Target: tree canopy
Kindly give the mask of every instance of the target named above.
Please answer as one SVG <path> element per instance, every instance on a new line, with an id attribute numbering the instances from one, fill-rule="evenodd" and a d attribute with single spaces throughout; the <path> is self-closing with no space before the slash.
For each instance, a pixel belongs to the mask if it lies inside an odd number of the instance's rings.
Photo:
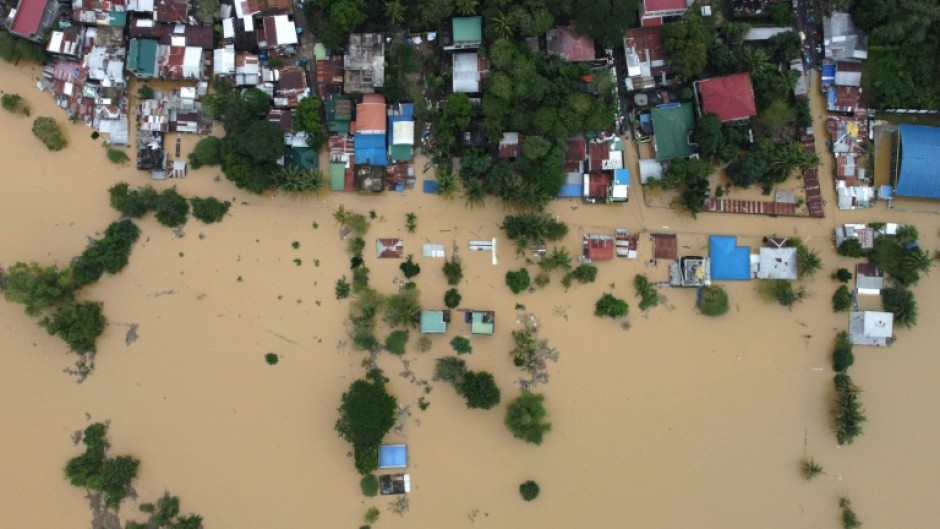
<path id="1" fill-rule="evenodd" d="M 370 469 L 365 457 L 377 452 L 378 447 L 386 433 L 394 426 L 397 406 L 397 400 L 387 392 L 384 384 L 360 379 L 352 383 L 343 395 L 339 409 L 340 416 L 334 427 L 341 437 L 352 444 L 357 454 L 357 467 L 363 475 L 377 468 L 377 461 L 373 462 Z"/>
<path id="2" fill-rule="evenodd" d="M 18 262 L 7 270 L 7 281 L 4 295 L 7 300 L 24 304 L 26 313 L 31 316 L 38 315 L 44 310 L 72 299 L 75 286 L 71 270 L 60 270 L 54 265 L 44 267 L 35 262 L 28 263 Z"/>
<path id="3" fill-rule="evenodd" d="M 300 100 L 297 106 L 293 124 L 295 131 L 304 131 L 307 135 L 307 145 L 314 149 L 318 150 L 325 144 L 327 137 L 327 132 L 321 116 L 323 103 L 319 97 L 311 96 Z"/>
<path id="4" fill-rule="evenodd" d="M 500 403 L 500 391 L 492 374 L 485 371 L 468 371 L 464 375 L 457 389 L 460 394 L 465 397 L 467 407 L 473 409 L 491 409 Z"/>
<path id="5" fill-rule="evenodd" d="M 633 24 L 637 19 L 640 0 L 574 0 L 573 5 L 573 18 L 575 30 L 580 33 L 589 35 L 606 48 L 615 48 L 622 45 L 624 31 Z"/>
<path id="6" fill-rule="evenodd" d="M 43 318 L 40 323 L 49 334 L 58 336 L 69 345 L 72 351 L 81 354 L 96 352 L 96 340 L 103 332 L 107 322 L 102 312 L 102 304 L 98 302 L 80 302 L 76 303 L 68 303 L 59 307 L 51 317 Z"/>
<path id="7" fill-rule="evenodd" d="M 515 437 L 537 445 L 541 445 L 545 433 L 551 431 L 551 423 L 546 421 L 547 413 L 544 407 L 544 395 L 523 391 L 517 398 L 510 403 L 507 409 L 505 420 L 505 424 Z"/>
<path id="8" fill-rule="evenodd" d="M 698 77 L 705 68 L 708 60 L 708 52 L 715 39 L 714 30 L 704 24 L 701 18 L 693 10 L 688 15 L 677 21 L 664 26 L 664 44 L 669 54 L 671 63 L 680 77 L 686 81 L 690 81 Z"/>

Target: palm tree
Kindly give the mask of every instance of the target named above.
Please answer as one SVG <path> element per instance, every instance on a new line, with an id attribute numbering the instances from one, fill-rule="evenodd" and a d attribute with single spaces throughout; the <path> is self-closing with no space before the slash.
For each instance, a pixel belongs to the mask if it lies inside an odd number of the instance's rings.
<path id="1" fill-rule="evenodd" d="M 385 13 L 389 22 L 393 26 L 399 26 L 405 21 L 405 6 L 402 5 L 400 1 L 396 0 L 385 1 Z"/>
<path id="2" fill-rule="evenodd" d="M 762 48 L 744 47 L 740 53 L 740 59 L 749 73 L 754 77 L 758 77 L 770 69 L 769 57 L 766 51 Z"/>
<path id="3" fill-rule="evenodd" d="M 900 259 L 899 266 L 904 272 L 914 276 L 921 272 L 928 272 L 932 262 L 930 256 L 925 251 L 918 249 L 913 249 L 904 254 Z"/>
<path id="4" fill-rule="evenodd" d="M 409 289 L 388 297 L 385 306 L 385 322 L 392 327 L 403 327 L 415 325 L 422 310 L 420 304 L 418 291 L 415 289 Z"/>
<path id="5" fill-rule="evenodd" d="M 797 270 L 800 277 L 813 275 L 822 267 L 822 263 L 818 253 L 802 244 L 797 247 Z"/>
<path id="6" fill-rule="evenodd" d="M 513 16 L 509 13 L 498 12 L 497 14 L 490 19 L 491 27 L 492 31 L 495 33 L 497 40 L 508 39 L 512 37 L 514 29 L 513 26 Z"/>
<path id="7" fill-rule="evenodd" d="M 901 287 L 890 287 L 882 290 L 882 302 L 884 310 L 894 313 L 894 323 L 908 328 L 916 324 L 917 320 L 917 305 L 913 293 L 908 289 Z"/>
<path id="8" fill-rule="evenodd" d="M 458 185 L 457 178 L 451 170 L 439 171 L 437 179 L 439 185 L 438 194 L 447 199 L 452 199 L 458 191 Z"/>
<path id="9" fill-rule="evenodd" d="M 478 0 L 456 0 L 456 9 L 457 13 L 463 16 L 469 16 L 475 14 L 478 6 Z"/>
<path id="10" fill-rule="evenodd" d="M 304 170 L 294 165 L 288 165 L 280 168 L 280 173 L 279 177 L 282 182 L 279 189 L 291 193 L 313 193 L 318 197 L 320 192 L 326 185 L 326 178 L 318 168 L 312 168 L 308 170 Z"/>
<path id="11" fill-rule="evenodd" d="M 485 206 L 485 200 L 486 194 L 485 187 L 481 181 L 472 177 L 464 182 L 464 196 L 466 206 L 472 209 Z"/>

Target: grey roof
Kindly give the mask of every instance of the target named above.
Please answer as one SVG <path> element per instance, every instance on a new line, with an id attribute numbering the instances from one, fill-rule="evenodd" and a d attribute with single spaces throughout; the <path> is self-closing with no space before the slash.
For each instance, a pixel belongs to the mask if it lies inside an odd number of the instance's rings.
<path id="1" fill-rule="evenodd" d="M 886 346 L 888 342 L 892 337 L 893 331 L 893 314 L 889 312 L 863 311 L 865 312 L 851 312 L 849 316 L 849 337 L 851 342 L 855 345 Z"/>
<path id="2" fill-rule="evenodd" d="M 772 279 L 795 280 L 797 277 L 797 259 L 796 248 L 790 247 L 773 248 L 765 247 L 761 247 L 759 255 L 759 265 L 757 277 L 760 279 Z"/>
<path id="3" fill-rule="evenodd" d="M 838 60 L 847 59 L 867 59 L 867 38 L 858 32 L 849 14 L 844 12 L 834 12 L 831 17 L 824 17 L 823 22 L 825 53 L 826 58 Z"/>
<path id="4" fill-rule="evenodd" d="M 837 71 L 835 78 L 835 84 L 839 86 L 861 87 L 861 80 L 862 72 L 847 72 Z"/>
<path id="5" fill-rule="evenodd" d="M 762 41 L 767 40 L 776 35 L 782 33 L 793 31 L 791 27 L 753 27 L 744 36 L 744 41 Z"/>

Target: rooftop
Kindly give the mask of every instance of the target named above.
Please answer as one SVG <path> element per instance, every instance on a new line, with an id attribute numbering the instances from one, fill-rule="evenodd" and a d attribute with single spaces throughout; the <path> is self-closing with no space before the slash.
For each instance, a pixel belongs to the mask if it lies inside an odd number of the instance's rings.
<path id="1" fill-rule="evenodd" d="M 795 247 L 761 247 L 759 254 L 759 264 L 757 276 L 760 279 L 774 279 L 793 280 L 797 279 L 797 252 Z"/>
<path id="2" fill-rule="evenodd" d="M 734 121 L 749 118 L 757 114 L 753 87 L 749 73 L 742 73 L 732 75 L 713 78 L 700 81 L 695 84 L 700 95 L 703 114 L 716 113 L 722 121 Z"/>
<path id="3" fill-rule="evenodd" d="M 386 104 L 384 95 L 378 94 L 367 94 L 363 96 L 363 101 L 356 106 L 356 130 L 357 134 L 368 133 L 380 133 L 384 134 L 387 130 L 386 113 Z"/>
<path id="4" fill-rule="evenodd" d="M 422 311 L 420 314 L 420 332 L 423 334 L 441 334 L 446 333 L 447 328 L 447 324 L 450 320 L 450 310 L 438 311 Z"/>
<path id="5" fill-rule="evenodd" d="M 480 43 L 482 40 L 482 16 L 469 16 L 467 17 L 455 17 L 452 19 L 453 41 L 455 45 L 473 43 Z"/>
<path id="6" fill-rule="evenodd" d="M 940 199 L 940 127 L 933 127 L 910 125 L 899 125 L 900 143 L 900 171 L 896 193 L 900 196 L 933 199 Z"/>
<path id="7" fill-rule="evenodd" d="M 660 161 L 667 161 L 677 158 L 684 158 L 690 156 L 695 151 L 690 143 L 690 135 L 694 129 L 695 123 L 692 106 L 691 104 L 672 103 L 652 109 L 651 114 L 653 123 L 656 159 Z"/>
<path id="8" fill-rule="evenodd" d="M 563 26 L 551 29 L 546 33 L 547 53 L 561 56 L 564 60 L 571 61 L 591 61 L 595 59 L 594 41 L 590 36 L 578 34 L 574 31 L 573 26 Z"/>
<path id="9" fill-rule="evenodd" d="M 750 268 L 750 251 L 748 247 L 738 246 L 736 236 L 719 236 L 711 235 L 709 239 L 709 254 L 711 265 L 711 278 L 717 280 L 747 280 L 751 279 Z"/>
<path id="10" fill-rule="evenodd" d="M 50 0 L 20 0 L 16 10 L 15 17 L 10 27 L 10 32 L 17 35 L 25 37 L 30 37 L 34 36 L 39 32 L 43 17 Z"/>
<path id="11" fill-rule="evenodd" d="M 865 311 L 861 312 L 851 312 L 849 316 L 849 338 L 853 345 L 887 346 L 893 334 L 893 314 L 889 312 Z"/>

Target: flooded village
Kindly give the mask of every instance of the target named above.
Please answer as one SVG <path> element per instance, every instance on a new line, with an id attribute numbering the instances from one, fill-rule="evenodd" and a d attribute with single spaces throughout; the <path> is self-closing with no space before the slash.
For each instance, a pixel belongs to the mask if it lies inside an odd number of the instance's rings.
<path id="1" fill-rule="evenodd" d="M 34 42 L 48 62 L 20 54 L 0 62 L 3 179 L 0 278 L 7 301 L 0 304 L 0 415 L 7 425 L 0 511 L 9 526 L 44 525 L 57 528 L 329 526 L 370 527 L 461 526 L 849 527 L 855 516 L 869 526 L 917 525 L 931 518 L 940 460 L 929 449 L 940 440 L 933 375 L 940 365 L 930 345 L 940 337 L 930 322 L 940 308 L 940 278 L 930 260 L 940 248 L 940 130 L 936 113 L 884 111 L 867 99 L 868 40 L 847 12 L 823 12 L 802 2 L 642 0 L 614 33 L 588 35 L 576 10 L 550 14 L 545 29 L 523 5 L 502 25 L 508 3 L 455 1 L 435 16 L 425 2 L 361 2 L 363 19 L 337 37 L 331 7 L 352 2 L 81 1 L 21 0 L 3 8 L 5 42 Z M 106 322 L 93 340 L 93 372 L 72 377 L 76 354 L 10 294 L 19 284 L 9 271 L 18 262 L 73 268 L 119 218 L 139 227 L 128 262 L 73 291 L 76 303 L 101 301 Z M 124 181 L 141 193 L 174 189 L 188 200 L 214 196 L 226 204 L 221 223 L 186 220 L 170 229 L 160 213 L 129 214 L 116 203 L 114 187 Z M 96 423 L 106 424 L 108 456 L 131 455 L 140 463 L 114 506 L 105 505 L 111 490 L 62 470 L 93 444 Z M 38 116 L 57 120 L 68 145 L 53 153 L 29 131 Z M 699 67 L 687 59 L 674 25 L 710 41 Z M 354 395 L 368 387 L 372 420 L 382 414 L 379 440 L 357 420 Z M 180 498 L 175 521 L 161 526 L 152 508 L 165 493 Z M 542 408 L 536 431 L 519 426 L 514 414 Z"/>

